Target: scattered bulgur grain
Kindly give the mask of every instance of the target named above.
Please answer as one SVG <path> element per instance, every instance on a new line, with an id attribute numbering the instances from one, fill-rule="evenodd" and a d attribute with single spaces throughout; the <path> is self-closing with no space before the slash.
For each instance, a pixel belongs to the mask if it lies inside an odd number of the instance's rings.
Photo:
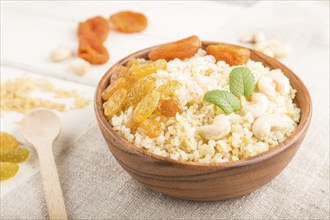
<path id="1" fill-rule="evenodd" d="M 53 86 L 53 84 L 46 79 L 34 79 L 25 76 L 21 76 L 14 79 L 1 82 L 1 100 L 0 111 L 11 111 L 23 113 L 35 108 L 39 108 L 39 107 L 57 110 L 60 111 L 67 111 L 67 110 L 83 108 L 90 103 L 90 99 L 80 96 L 77 91 L 71 90 L 58 89 Z M 45 99 L 34 97 L 32 98 L 30 94 L 35 91 L 40 91 L 44 93 L 50 94 L 54 97 L 50 99 Z M 69 108 L 64 104 L 56 101 L 57 98 L 73 99 L 73 107 Z"/>

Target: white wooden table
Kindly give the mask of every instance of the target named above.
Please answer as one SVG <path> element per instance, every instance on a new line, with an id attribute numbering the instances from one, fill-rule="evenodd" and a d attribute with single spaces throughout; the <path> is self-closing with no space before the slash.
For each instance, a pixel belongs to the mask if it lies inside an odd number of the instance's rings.
<path id="1" fill-rule="evenodd" d="M 296 7 L 292 9 L 293 3 L 259 2 L 244 2 L 240 4 L 213 1 L 209 2 L 199 1 L 168 2 L 164 1 L 156 2 L 152 1 L 139 2 L 135 1 L 129 2 L 120 1 L 102 2 L 93 1 L 55 2 L 48 1 L 42 2 L 25 2 L 1 2 L 1 81 L 24 74 L 33 77 L 46 77 L 56 86 L 75 89 L 91 99 L 93 98 L 95 87 L 102 76 L 111 65 L 123 57 L 135 51 L 149 46 L 182 38 L 195 34 L 206 40 L 229 42 L 238 44 L 239 37 L 247 33 L 252 33 L 258 30 L 264 30 L 269 37 L 291 44 L 294 50 L 292 56 L 282 61 L 297 71 L 302 71 L 301 60 L 294 58 L 301 53 L 302 47 L 298 45 L 305 42 L 306 38 L 302 39 L 302 34 L 308 34 L 308 30 L 303 29 L 305 19 L 294 16 L 290 17 L 287 10 L 293 10 L 293 14 L 303 14 L 303 8 L 296 2 Z M 144 32 L 136 34 L 124 34 L 111 30 L 105 45 L 108 49 L 110 54 L 110 59 L 105 65 L 93 66 L 85 76 L 77 76 L 70 69 L 67 61 L 60 63 L 52 63 L 48 58 L 50 51 L 58 45 L 63 44 L 69 45 L 76 50 L 77 44 L 76 29 L 79 22 L 93 16 L 100 15 L 108 18 L 112 13 L 126 9 L 143 12 L 148 18 L 149 26 Z M 63 128 L 54 149 L 57 155 L 85 132 L 91 123 L 95 123 L 92 103 L 83 109 L 63 113 L 59 113 Z M 7 193 L 38 170 L 38 162 L 33 150 L 31 148 L 31 157 L 25 162 L 20 165 L 20 170 L 16 177 L 6 181 L 1 182 L 1 196 Z M 24 144 L 24 141 L 18 131 L 17 121 L 21 119 L 24 115 L 13 113 L 9 113 L 1 117 L 1 131 L 6 131 L 13 134 Z M 277 19 L 265 21 L 261 19 L 269 12 L 279 8 L 283 9 L 283 14 L 278 14 Z M 281 30 L 281 25 L 288 22 L 301 27 L 294 30 L 304 30 L 296 34 L 290 33 L 289 29 Z M 329 2 L 309 3 L 312 11 L 329 6 Z M 319 42 L 326 44 L 327 39 L 318 39 Z M 299 75 L 304 80 L 309 79 L 307 75 Z M 319 15 L 326 17 L 330 15 Z"/>

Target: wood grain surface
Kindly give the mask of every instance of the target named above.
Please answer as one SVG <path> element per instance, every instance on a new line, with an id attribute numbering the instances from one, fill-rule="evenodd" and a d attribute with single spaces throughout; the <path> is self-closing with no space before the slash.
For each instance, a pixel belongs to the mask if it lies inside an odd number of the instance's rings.
<path id="1" fill-rule="evenodd" d="M 102 78 L 97 87 L 95 96 L 94 105 L 96 116 L 100 129 L 111 152 L 123 168 L 134 178 L 151 189 L 167 195 L 182 199 L 206 201 L 223 200 L 239 197 L 250 193 L 259 188 L 274 178 L 284 169 L 294 156 L 304 138 L 310 123 L 312 112 L 312 105 L 309 93 L 302 81 L 288 68 L 275 59 L 253 50 L 250 50 L 252 60 L 261 62 L 266 66 L 272 69 L 281 69 L 284 74 L 290 79 L 291 84 L 297 91 L 295 101 L 301 109 L 301 119 L 299 124 L 293 134 L 282 143 L 268 151 L 252 157 L 233 162 L 215 163 L 208 164 L 192 162 L 182 162 L 159 156 L 146 151 L 133 145 L 120 136 L 112 128 L 104 116 L 103 111 L 101 93 L 109 84 L 111 74 L 118 66 L 123 65 L 132 58 L 146 58 L 148 53 L 153 48 L 148 48 L 130 55 L 124 58 L 112 66 Z M 203 48 L 211 44 L 218 44 L 215 42 L 203 42 Z"/>

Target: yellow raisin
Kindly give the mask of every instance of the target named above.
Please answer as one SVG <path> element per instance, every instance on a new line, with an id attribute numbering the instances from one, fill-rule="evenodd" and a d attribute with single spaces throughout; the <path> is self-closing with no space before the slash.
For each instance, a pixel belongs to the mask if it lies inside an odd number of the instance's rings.
<path id="1" fill-rule="evenodd" d="M 135 109 L 133 115 L 133 119 L 137 122 L 139 123 L 145 121 L 154 111 L 157 108 L 159 99 L 160 99 L 160 93 L 154 90 L 143 98 L 138 104 Z"/>
<path id="2" fill-rule="evenodd" d="M 108 120 L 118 112 L 120 111 L 122 107 L 127 94 L 127 90 L 122 88 L 114 92 L 112 96 L 106 101 L 108 102 L 103 103 L 104 113 L 105 116 Z"/>
<path id="3" fill-rule="evenodd" d="M 19 166 L 17 164 L 9 162 L 0 162 L 0 181 L 8 179 L 14 176 L 15 176 L 19 169 Z"/>
<path id="4" fill-rule="evenodd" d="M 129 68 L 133 66 L 134 65 L 138 65 L 138 63 L 137 59 L 133 58 L 131 59 L 127 62 L 126 67 Z"/>
<path id="5" fill-rule="evenodd" d="M 10 147 L 1 147 L 0 150 L 0 161 L 3 162 L 8 162 L 19 163 L 25 161 L 29 154 L 29 150 L 25 148 L 17 147 L 14 148 Z"/>
<path id="6" fill-rule="evenodd" d="M 145 135 L 151 138 L 155 138 L 159 136 L 161 134 L 162 128 L 161 130 L 161 125 L 159 121 L 152 119 L 148 119 L 146 120 L 140 124 L 140 127 Z"/>
<path id="7" fill-rule="evenodd" d="M 0 132 L 0 147 L 17 147 L 18 145 L 18 143 L 15 137 L 5 132 Z"/>
<path id="8" fill-rule="evenodd" d="M 150 77 L 144 77 L 136 82 L 131 86 L 128 88 L 127 97 L 125 104 L 127 106 L 134 106 L 144 97 L 151 91 L 154 89 L 155 89 L 156 85 L 155 79 L 154 79 Z"/>
<path id="9" fill-rule="evenodd" d="M 130 131 L 136 132 L 137 128 L 138 130 L 139 124 L 140 123 L 138 123 L 134 120 L 132 114 L 126 123 L 126 127 L 130 128 L 132 130 Z"/>
<path id="10" fill-rule="evenodd" d="M 177 112 L 178 113 L 181 114 L 183 111 L 181 105 L 177 100 L 173 99 L 160 99 L 159 104 L 157 108 L 158 111 L 163 115 L 167 117 L 175 117 Z"/>
<path id="11" fill-rule="evenodd" d="M 129 69 L 130 73 L 129 80 L 132 81 L 137 80 L 156 72 L 158 70 L 165 70 L 167 65 L 167 64 L 166 60 L 162 59 L 161 59 L 154 62 L 142 64 L 135 64 Z"/>
<path id="12" fill-rule="evenodd" d="M 102 97 L 104 101 L 108 100 L 112 95 L 113 93 L 119 89 L 124 88 L 126 85 L 126 80 L 123 78 L 121 78 L 116 81 L 110 84 L 102 93 Z"/>
<path id="13" fill-rule="evenodd" d="M 129 75 L 129 69 L 127 67 L 123 66 L 120 66 L 112 73 L 110 81 L 111 84 L 118 80 L 118 79 L 123 78 L 127 79 Z"/>
<path id="14" fill-rule="evenodd" d="M 157 90 L 160 94 L 161 96 L 161 98 L 163 98 L 173 95 L 173 94 L 175 91 L 180 85 L 181 84 L 177 81 L 175 80 L 171 80 L 166 83 L 160 86 Z"/>

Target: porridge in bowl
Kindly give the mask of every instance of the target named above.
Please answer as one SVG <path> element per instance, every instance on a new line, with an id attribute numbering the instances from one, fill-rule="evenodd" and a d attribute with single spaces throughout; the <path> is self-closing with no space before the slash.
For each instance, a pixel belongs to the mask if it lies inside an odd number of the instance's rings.
<path id="1" fill-rule="evenodd" d="M 250 157 L 266 151 L 282 142 L 293 133 L 299 122 L 300 116 L 300 110 L 293 101 L 296 90 L 290 86 L 289 79 L 278 69 L 271 70 L 260 63 L 249 59 L 249 49 L 224 44 L 212 45 L 203 50 L 197 36 L 188 38 L 156 48 L 149 53 L 149 59 L 132 59 L 125 66 L 121 66 L 115 70 L 111 77 L 110 84 L 102 93 L 104 114 L 115 131 L 128 141 L 136 146 L 158 155 L 176 160 L 206 163 L 213 163 L 234 161 Z"/>

